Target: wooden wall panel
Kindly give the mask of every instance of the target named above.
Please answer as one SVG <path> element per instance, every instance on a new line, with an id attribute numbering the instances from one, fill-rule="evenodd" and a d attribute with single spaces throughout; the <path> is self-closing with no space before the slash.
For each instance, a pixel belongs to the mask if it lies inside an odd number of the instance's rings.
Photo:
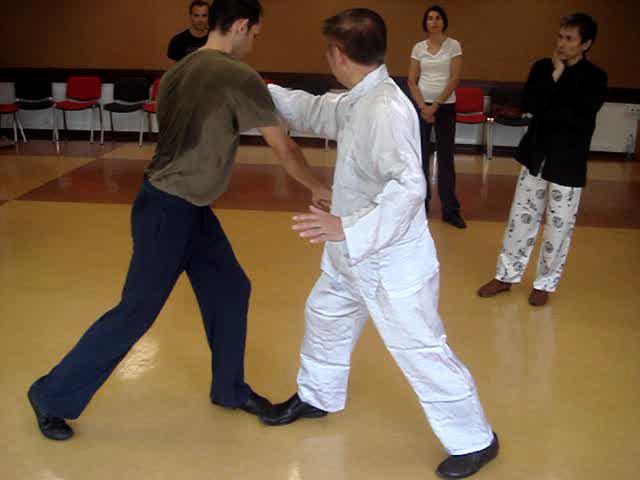
<path id="1" fill-rule="evenodd" d="M 167 42 L 172 35 L 186 27 L 188 0 L 102 0 L 66 0 L 59 2 L 36 0 L 4 0 L 3 5 L 3 27 L 0 31 L 0 67 L 132 69 L 165 69 L 168 64 L 165 54 Z M 560 16 L 575 11 L 587 11 L 600 22 L 601 32 L 591 57 L 609 72 L 611 86 L 639 88 L 640 57 L 632 50 L 640 44 L 640 30 L 633 25 L 640 17 L 640 2 L 632 0 L 448 0 L 440 2 L 448 11 L 450 19 L 450 35 L 462 42 L 465 55 L 463 78 L 471 79 L 519 82 L 525 80 L 530 65 L 536 58 L 551 55 Z M 388 65 L 393 75 L 406 75 L 410 51 L 414 43 L 424 38 L 420 25 L 423 12 L 430 2 L 411 0 L 363 0 L 359 2 L 340 0 L 262 0 L 266 13 L 262 33 L 248 61 L 259 71 L 314 73 L 327 73 L 320 27 L 324 18 L 343 9 L 355 6 L 366 6 L 379 12 L 386 19 L 389 29 Z"/>

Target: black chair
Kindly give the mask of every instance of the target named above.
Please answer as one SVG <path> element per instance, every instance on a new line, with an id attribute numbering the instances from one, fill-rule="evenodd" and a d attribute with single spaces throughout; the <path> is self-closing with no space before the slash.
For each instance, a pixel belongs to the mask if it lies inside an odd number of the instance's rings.
<path id="1" fill-rule="evenodd" d="M 51 82 L 40 78 L 26 78 L 18 80 L 15 84 L 15 92 L 16 100 L 15 104 L 19 110 L 34 111 L 52 109 L 52 120 L 55 113 L 53 108 L 55 104 L 53 99 Z"/>
<path id="2" fill-rule="evenodd" d="M 487 137 L 488 139 L 487 154 L 488 158 L 493 158 L 493 148 L 494 124 L 496 123 L 505 126 L 522 128 L 522 136 L 526 130 L 530 123 L 530 118 L 526 113 L 521 110 L 521 106 L 522 87 L 497 87 L 490 92 L 491 100 L 491 105 L 490 114 L 488 119 L 490 131 Z"/>
<path id="3" fill-rule="evenodd" d="M 111 131 L 114 132 L 114 119 L 113 114 L 142 112 L 141 123 L 144 119 L 143 107 L 149 98 L 149 91 L 150 83 L 148 79 L 143 77 L 124 77 L 117 80 L 114 85 L 114 101 L 103 106 L 103 109 L 109 112 L 111 127 Z"/>

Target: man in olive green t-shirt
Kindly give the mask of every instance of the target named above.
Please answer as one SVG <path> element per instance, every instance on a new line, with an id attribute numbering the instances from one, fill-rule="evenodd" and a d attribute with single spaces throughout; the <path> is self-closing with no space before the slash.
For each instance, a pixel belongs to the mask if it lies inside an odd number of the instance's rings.
<path id="1" fill-rule="evenodd" d="M 94 323 L 62 361 L 47 375 L 37 380 L 27 393 L 41 431 L 49 439 L 62 440 L 72 437 L 73 431 L 64 419 L 77 419 L 95 393 L 134 344 L 152 325 L 181 273 L 186 271 L 199 304 L 212 356 L 213 379 L 210 394 L 213 403 L 259 415 L 271 404 L 255 392 L 244 382 L 244 356 L 250 283 L 238 262 L 220 224 L 208 205 L 227 189 L 240 132 L 257 127 L 288 173 L 311 190 L 314 203 L 329 202 L 331 192 L 313 175 L 299 149 L 280 126 L 270 94 L 256 72 L 240 61 L 251 50 L 254 38 L 259 32 L 262 10 L 258 0 L 216 0 L 209 11 L 210 33 L 205 46 L 174 66 L 162 79 L 158 96 L 159 142 L 153 159 L 145 173 L 145 180 L 132 208 L 133 254 L 120 303 Z"/>
<path id="2" fill-rule="evenodd" d="M 200 206 L 209 205 L 226 190 L 234 161 L 240 132 L 254 128 L 278 126 L 278 119 L 274 104 L 264 82 L 253 69 L 225 51 L 211 48 L 201 48 L 164 75 L 158 93 L 158 121 L 160 134 L 155 156 L 146 171 L 147 178 L 156 188 Z"/>

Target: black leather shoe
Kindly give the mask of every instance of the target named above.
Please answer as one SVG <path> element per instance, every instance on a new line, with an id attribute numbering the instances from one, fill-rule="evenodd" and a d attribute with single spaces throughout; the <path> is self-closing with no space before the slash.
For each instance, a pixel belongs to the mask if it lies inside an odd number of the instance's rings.
<path id="1" fill-rule="evenodd" d="M 272 408 L 271 402 L 267 399 L 259 395 L 252 391 L 246 403 L 238 408 L 244 411 L 253 415 L 260 416 L 269 409 Z"/>
<path id="2" fill-rule="evenodd" d="M 273 407 L 261 415 L 261 419 L 265 424 L 273 426 L 285 425 L 293 422 L 300 418 L 318 418 L 326 416 L 327 412 L 302 401 L 296 392 L 288 401 L 279 404 L 273 405 Z"/>
<path id="3" fill-rule="evenodd" d="M 72 437 L 74 433 L 72 428 L 67 424 L 64 418 L 48 416 L 39 410 L 35 400 L 35 393 L 32 386 L 28 392 L 28 398 L 36 417 L 39 428 L 42 434 L 49 439 L 61 441 L 66 440 Z"/>
<path id="4" fill-rule="evenodd" d="M 271 408 L 272 406 L 271 402 L 265 398 L 259 395 L 253 391 L 251 391 L 247 400 L 244 405 L 234 407 L 230 407 L 222 405 L 212 399 L 211 401 L 213 404 L 225 407 L 225 408 L 238 409 L 242 410 L 253 415 L 260 416 L 264 412 Z"/>
<path id="5" fill-rule="evenodd" d="M 464 229 L 467 227 L 465 222 L 459 213 L 450 213 L 452 214 L 443 215 L 443 222 L 447 223 L 455 227 L 460 229 Z"/>
<path id="6" fill-rule="evenodd" d="M 499 443 L 497 435 L 494 431 L 493 441 L 489 446 L 482 450 L 462 455 L 454 455 L 450 456 L 438 466 L 436 472 L 440 477 L 450 479 L 456 479 L 468 477 L 476 473 L 484 465 L 496 457 L 499 450 Z"/>

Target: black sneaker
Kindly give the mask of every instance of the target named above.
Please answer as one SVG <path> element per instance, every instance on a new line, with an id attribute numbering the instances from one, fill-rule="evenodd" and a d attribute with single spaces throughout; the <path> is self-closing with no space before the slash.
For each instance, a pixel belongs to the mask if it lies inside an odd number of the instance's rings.
<path id="1" fill-rule="evenodd" d="M 50 416 L 45 414 L 38 408 L 35 396 L 34 388 L 32 385 L 28 392 L 28 399 L 32 407 L 36 417 L 39 428 L 42 434 L 49 439 L 61 441 L 66 440 L 72 437 L 74 433 L 72 428 L 67 424 L 64 418 Z"/>

